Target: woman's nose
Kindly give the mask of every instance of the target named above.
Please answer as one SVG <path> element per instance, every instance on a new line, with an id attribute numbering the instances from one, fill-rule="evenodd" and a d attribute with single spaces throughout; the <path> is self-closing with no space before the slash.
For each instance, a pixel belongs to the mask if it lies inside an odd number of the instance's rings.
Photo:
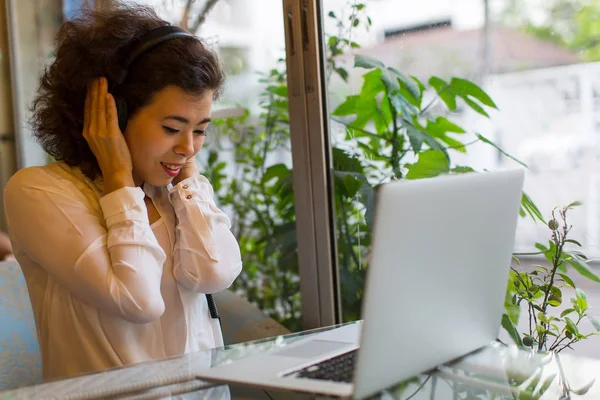
<path id="1" fill-rule="evenodd" d="M 189 158 L 193 156 L 195 152 L 194 146 L 193 133 L 189 134 L 181 134 L 180 139 L 174 149 L 175 152 L 184 156 L 187 158 Z"/>

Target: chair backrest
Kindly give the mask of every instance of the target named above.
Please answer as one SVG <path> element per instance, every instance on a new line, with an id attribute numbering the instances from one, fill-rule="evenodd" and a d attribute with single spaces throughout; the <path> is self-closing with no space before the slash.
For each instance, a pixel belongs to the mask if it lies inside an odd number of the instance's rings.
<path id="1" fill-rule="evenodd" d="M 262 313 L 258 308 L 230 290 L 225 290 L 214 295 L 214 296 L 221 319 L 224 344 L 227 345 L 261 339 L 291 333 L 288 329 L 271 318 Z"/>
<path id="2" fill-rule="evenodd" d="M 0 391 L 42 382 L 42 366 L 34 319 L 27 288 L 21 269 L 16 261 L 5 261 L 0 263 Z"/>

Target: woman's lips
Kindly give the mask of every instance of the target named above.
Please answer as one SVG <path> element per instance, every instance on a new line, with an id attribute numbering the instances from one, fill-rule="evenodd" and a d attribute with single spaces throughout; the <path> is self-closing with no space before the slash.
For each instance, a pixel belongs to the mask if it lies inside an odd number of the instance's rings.
<path id="1" fill-rule="evenodd" d="M 162 163 L 161 161 L 161 165 L 165 171 L 169 176 L 173 177 L 177 176 L 180 171 L 182 164 L 176 164 Z"/>

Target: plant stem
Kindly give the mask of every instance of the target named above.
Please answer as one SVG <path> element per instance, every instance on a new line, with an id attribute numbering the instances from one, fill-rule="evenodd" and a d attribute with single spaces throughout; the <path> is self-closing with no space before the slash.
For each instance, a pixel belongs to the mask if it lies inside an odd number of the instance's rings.
<path id="1" fill-rule="evenodd" d="M 535 255 L 544 254 L 544 252 L 540 251 L 541 252 L 524 253 L 513 253 L 513 256 L 522 256 Z"/>
<path id="2" fill-rule="evenodd" d="M 190 32 L 194 33 L 194 35 L 199 28 L 205 21 L 212 8 L 214 7 L 219 0 L 207 0 L 206 5 L 205 3 L 204 7 L 198 16 L 196 20 L 190 29 Z"/>
<path id="3" fill-rule="evenodd" d="M 392 119 L 393 126 L 392 145 L 391 153 L 390 162 L 395 179 L 402 179 L 402 173 L 399 166 L 400 159 L 398 155 L 399 151 L 398 146 L 398 140 L 399 130 L 397 122 L 397 113 L 393 106 L 391 107 Z M 386 97 L 387 95 L 387 89 L 386 91 Z"/>
<path id="4" fill-rule="evenodd" d="M 533 336 L 532 315 L 532 304 L 528 302 L 528 306 L 529 322 L 529 336 Z"/>
<path id="5" fill-rule="evenodd" d="M 428 109 L 436 103 L 440 97 L 443 92 L 447 90 L 450 86 L 451 85 L 446 85 L 437 95 L 437 96 L 433 98 L 427 106 L 421 110 L 420 115 L 424 115 L 428 110 Z"/>
<path id="6" fill-rule="evenodd" d="M 344 235 L 348 244 L 348 248 L 352 258 L 356 264 L 358 269 L 361 270 L 361 264 L 359 259 L 354 252 L 353 248 L 354 248 L 351 236 L 350 235 L 347 215 L 347 211 L 344 200 L 343 198 L 340 198 L 340 206 L 342 218 L 342 223 Z"/>
<path id="7" fill-rule="evenodd" d="M 556 248 L 556 251 L 553 257 L 553 266 L 549 284 L 548 288 L 545 293 L 544 300 L 542 304 L 542 311 L 545 316 L 548 305 L 548 299 L 550 295 L 552 289 L 554 285 L 554 281 L 557 269 L 561 265 L 562 261 L 561 261 L 563 249 L 567 235 L 565 215 L 561 214 L 563 218 L 564 226 L 563 230 L 565 234 L 561 237 L 557 230 L 553 230 L 553 237 Z M 547 332 L 548 324 L 542 322 L 542 325 L 545 329 L 543 336 L 543 340 L 540 340 L 538 344 L 538 350 L 542 350 L 545 345 L 547 338 Z M 554 211 L 551 216 L 554 220 Z"/>
<path id="8" fill-rule="evenodd" d="M 359 128 L 352 126 L 348 123 L 347 123 L 342 120 L 341 119 L 332 117 L 331 120 L 341 124 L 342 125 L 349 129 L 355 130 L 371 137 L 386 141 L 389 144 L 393 144 L 392 140 L 384 137 L 382 137 L 375 133 Z"/>

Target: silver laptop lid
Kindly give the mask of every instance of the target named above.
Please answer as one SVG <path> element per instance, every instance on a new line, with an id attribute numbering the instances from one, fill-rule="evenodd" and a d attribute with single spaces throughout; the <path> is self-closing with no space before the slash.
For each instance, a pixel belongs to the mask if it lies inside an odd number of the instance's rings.
<path id="1" fill-rule="evenodd" d="M 368 274 L 362 314 L 364 322 L 355 374 L 355 398 L 361 398 L 489 344 L 498 336 L 522 192 L 524 171 L 510 171 L 447 176 L 424 180 L 392 182 L 381 187 L 378 197 L 372 254 Z"/>

